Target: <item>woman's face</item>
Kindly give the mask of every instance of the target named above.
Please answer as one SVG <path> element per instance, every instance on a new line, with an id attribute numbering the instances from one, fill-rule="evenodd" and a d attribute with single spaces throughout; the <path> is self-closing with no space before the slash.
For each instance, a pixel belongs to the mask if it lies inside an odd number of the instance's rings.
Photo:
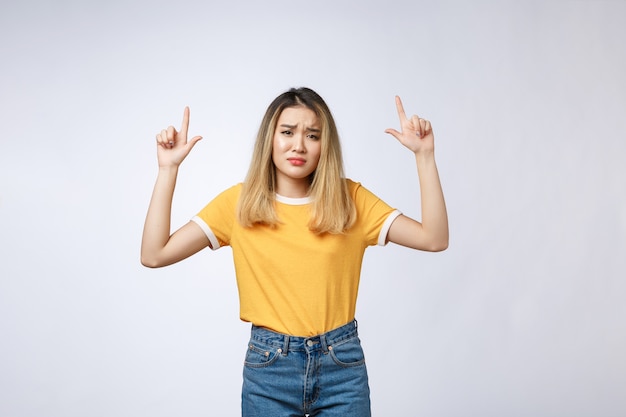
<path id="1" fill-rule="evenodd" d="M 276 168 L 277 192 L 288 197 L 303 197 L 308 190 L 309 184 L 308 178 L 317 168 L 321 152 L 321 128 L 319 120 L 315 112 L 303 106 L 285 108 L 279 116 L 273 139 L 272 159 Z M 304 195 L 286 195 L 289 194 L 302 194 L 304 191 Z"/>

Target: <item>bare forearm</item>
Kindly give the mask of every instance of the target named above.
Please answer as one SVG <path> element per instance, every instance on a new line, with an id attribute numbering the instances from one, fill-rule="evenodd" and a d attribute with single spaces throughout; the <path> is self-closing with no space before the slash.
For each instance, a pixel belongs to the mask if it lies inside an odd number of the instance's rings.
<path id="1" fill-rule="evenodd" d="M 169 167 L 167 168 L 159 168 L 159 172 L 156 181 L 145 221 L 142 239 L 141 252 L 142 263 L 146 264 L 162 250 L 168 242 L 170 235 L 171 208 L 178 170 L 178 167 Z"/>
<path id="2" fill-rule="evenodd" d="M 420 250 L 437 251 L 445 250 L 448 246 L 448 226 L 447 213 L 442 189 L 434 156 L 434 136 L 431 123 L 427 120 L 414 115 L 409 119 L 406 115 L 400 98 L 396 96 L 396 106 L 400 120 L 401 132 L 391 128 L 385 130 L 415 154 L 421 195 L 422 219 L 421 223 L 404 216 L 399 216 L 392 224 L 388 233 L 389 241 Z"/>
<path id="3" fill-rule="evenodd" d="M 443 249 L 447 248 L 449 236 L 447 212 L 442 188 L 433 152 L 428 152 L 423 154 L 419 153 L 415 154 L 419 180 L 421 197 L 422 219 L 422 225 L 423 231 L 430 241 L 432 241 L 434 246 Z"/>

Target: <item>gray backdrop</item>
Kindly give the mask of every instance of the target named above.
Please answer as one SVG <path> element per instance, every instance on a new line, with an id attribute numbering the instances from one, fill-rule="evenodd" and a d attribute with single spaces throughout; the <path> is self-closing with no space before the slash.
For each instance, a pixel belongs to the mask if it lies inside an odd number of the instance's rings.
<path id="1" fill-rule="evenodd" d="M 450 249 L 440 254 L 421 253 L 392 245 L 367 250 L 357 314 L 371 378 L 373 409 L 377 416 L 626 416 L 626 255 L 625 119 L 626 111 L 626 1 L 471 2 L 327 1 L 202 2 L 198 1 L 13 1 L 0 5 L 0 366 L 0 415 L 10 417 L 238 416 L 241 368 L 249 326 L 238 319 L 238 303 L 230 250 L 205 251 L 180 264 L 159 270 L 144 269 L 139 262 L 141 229 L 157 170 L 154 134 L 169 124 L 179 125 L 184 105 L 191 106 L 191 133 L 205 136 L 182 166 L 174 203 L 173 226 L 181 226 L 218 192 L 243 179 L 260 119 L 271 99 L 289 87 L 306 85 L 318 90 L 333 110 L 343 139 L 347 174 L 408 215 L 420 217 L 418 183 L 412 155 L 383 130 L 398 126 L 393 97 L 400 94 L 407 110 L 432 120 L 436 138 L 437 158 L 448 206 L 451 232 Z"/>

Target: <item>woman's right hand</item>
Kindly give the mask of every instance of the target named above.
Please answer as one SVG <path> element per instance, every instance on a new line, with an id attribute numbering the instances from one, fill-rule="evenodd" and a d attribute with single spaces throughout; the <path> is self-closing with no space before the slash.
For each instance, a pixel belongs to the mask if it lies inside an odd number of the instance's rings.
<path id="1" fill-rule="evenodd" d="M 157 155 L 159 167 L 163 168 L 168 167 L 176 167 L 182 163 L 193 147 L 202 137 L 196 136 L 189 140 L 187 140 L 190 112 L 189 107 L 185 107 L 182 124 L 179 132 L 171 125 L 156 135 L 157 145 Z"/>

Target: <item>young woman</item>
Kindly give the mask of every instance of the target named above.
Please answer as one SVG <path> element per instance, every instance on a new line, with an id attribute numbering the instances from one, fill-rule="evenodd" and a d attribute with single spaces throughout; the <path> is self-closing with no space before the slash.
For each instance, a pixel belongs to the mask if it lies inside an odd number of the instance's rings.
<path id="1" fill-rule="evenodd" d="M 393 209 L 358 183 L 344 178 L 341 148 L 335 122 L 326 104 L 318 94 L 308 88 L 290 89 L 277 97 L 267 109 L 258 133 L 250 167 L 245 181 L 221 193 L 184 226 L 170 235 L 170 214 L 178 167 L 201 137 L 188 138 L 189 109 L 185 108 L 181 129 L 170 126 L 156 136 L 159 172 L 146 218 L 141 249 L 141 261 L 147 267 L 160 267 L 180 261 L 208 246 L 214 250 L 227 245 L 232 248 L 240 300 L 240 318 L 253 324 L 244 366 L 241 415 L 248 417 L 306 416 L 341 417 L 370 415 L 369 389 L 365 364 L 354 315 L 363 254 L 367 246 L 392 242 L 418 250 L 441 251 L 448 246 L 448 226 L 446 209 L 434 156 L 434 138 L 430 122 L 415 116 L 407 118 L 399 96 L 395 100 L 402 130 L 385 130 L 414 153 L 419 177 L 423 221 L 418 222 Z"/>

